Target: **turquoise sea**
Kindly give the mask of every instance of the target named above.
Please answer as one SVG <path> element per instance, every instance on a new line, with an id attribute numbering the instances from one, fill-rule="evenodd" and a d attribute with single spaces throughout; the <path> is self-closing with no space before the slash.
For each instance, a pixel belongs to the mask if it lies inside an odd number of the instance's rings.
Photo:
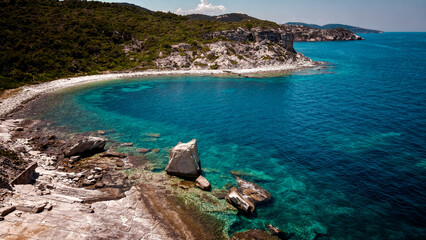
<path id="1" fill-rule="evenodd" d="M 257 208 L 257 216 L 250 218 L 234 215 L 217 215 L 229 223 L 229 234 L 251 228 L 264 228 L 264 223 L 271 223 L 284 231 L 294 233 L 293 239 L 426 239 L 426 33 L 385 33 L 381 34 L 362 34 L 366 41 L 304 43 L 295 43 L 296 50 L 315 60 L 327 62 L 327 67 L 297 71 L 280 77 L 260 78 L 222 77 L 208 76 L 201 77 L 189 76 L 131 79 L 96 84 L 72 90 L 55 97 L 55 104 L 44 110 L 41 116 L 74 131 L 116 130 L 108 136 L 117 141 L 132 142 L 138 147 L 161 149 L 160 153 L 148 155 L 157 172 L 164 170 L 168 160 L 168 150 L 179 142 L 197 139 L 204 174 L 216 190 L 235 181 L 229 171 L 238 171 L 244 174 L 243 178 L 255 182 L 269 191 L 273 197 L 273 203 Z M 147 133 L 161 133 L 160 139 L 149 137 Z"/>

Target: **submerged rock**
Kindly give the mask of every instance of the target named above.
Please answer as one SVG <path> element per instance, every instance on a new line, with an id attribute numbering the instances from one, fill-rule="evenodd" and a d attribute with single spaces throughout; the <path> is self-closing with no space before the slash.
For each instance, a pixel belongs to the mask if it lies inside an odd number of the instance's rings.
<path id="1" fill-rule="evenodd" d="M 140 148 L 136 150 L 138 153 L 142 153 L 143 154 L 147 153 L 151 151 L 151 149 L 144 148 Z"/>
<path id="2" fill-rule="evenodd" d="M 201 175 L 201 171 L 200 160 L 199 158 L 197 145 L 197 141 L 198 140 L 194 139 L 187 143 L 183 143 L 179 142 L 174 148 L 172 148 L 169 154 L 169 162 L 165 170 L 168 174 L 183 177 L 195 178 Z"/>
<path id="3" fill-rule="evenodd" d="M 251 230 L 246 230 L 248 231 L 234 233 L 231 238 L 231 240 L 276 240 L 280 239 L 276 237 L 269 234 L 265 231 L 258 229 L 249 229 Z"/>
<path id="4" fill-rule="evenodd" d="M 213 190 L 212 192 L 215 197 L 219 199 L 225 199 L 229 192 L 228 190 L 224 189 L 216 189 L 218 190 Z"/>
<path id="5" fill-rule="evenodd" d="M 254 178 L 264 181 L 273 181 L 274 179 L 274 178 L 266 174 L 265 172 L 252 169 L 242 169 L 238 170 L 230 171 L 231 174 L 235 176 L 243 177 L 247 177 Z"/>
<path id="6" fill-rule="evenodd" d="M 155 138 L 160 138 L 161 134 L 157 133 L 149 133 L 145 135 L 147 135 L 147 136 Z"/>
<path id="7" fill-rule="evenodd" d="M 133 146 L 133 143 L 121 143 L 120 146 L 123 147 L 129 147 Z"/>
<path id="8" fill-rule="evenodd" d="M 205 177 L 201 176 L 200 176 L 195 180 L 196 182 L 196 186 L 203 190 L 210 190 L 211 188 L 211 186 L 209 182 Z"/>
<path id="9" fill-rule="evenodd" d="M 106 133 L 106 132 L 102 130 L 98 130 L 97 133 L 97 134 L 101 135 L 105 135 Z"/>
<path id="10" fill-rule="evenodd" d="M 270 201 L 271 199 L 271 194 L 267 191 L 258 185 L 252 182 L 243 179 L 239 177 L 235 177 L 237 182 L 238 183 L 240 187 L 239 189 L 252 203 L 256 204 Z"/>
<path id="11" fill-rule="evenodd" d="M 265 224 L 265 225 L 270 233 L 274 236 L 278 237 L 281 240 L 286 240 L 291 239 L 294 235 L 294 233 L 287 233 L 282 231 L 270 224 Z"/>
<path id="12" fill-rule="evenodd" d="M 159 153 L 160 149 L 156 148 L 155 148 L 151 150 L 153 151 L 152 152 L 156 154 Z"/>
<path id="13" fill-rule="evenodd" d="M 103 151 L 106 143 L 106 140 L 102 138 L 96 137 L 81 137 L 83 138 L 78 138 L 74 139 L 70 142 L 64 146 L 62 150 L 65 156 L 65 157 L 69 157 L 77 155 L 86 155 L 95 153 Z"/>

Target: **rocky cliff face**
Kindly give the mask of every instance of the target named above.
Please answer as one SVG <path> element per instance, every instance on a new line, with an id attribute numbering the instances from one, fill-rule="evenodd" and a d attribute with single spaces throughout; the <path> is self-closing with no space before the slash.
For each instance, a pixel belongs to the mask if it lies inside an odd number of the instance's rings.
<path id="1" fill-rule="evenodd" d="M 163 56 L 160 52 L 160 57 L 156 62 L 158 67 L 164 69 L 241 69 L 264 68 L 277 67 L 289 65 L 299 66 L 314 65 L 313 61 L 294 50 L 293 45 L 293 34 L 277 29 L 250 29 L 238 28 L 237 30 L 233 30 L 210 33 L 204 35 L 204 39 L 221 39 L 218 41 L 201 45 L 192 45 L 184 43 L 173 45 L 171 53 L 167 56 Z"/>
<path id="2" fill-rule="evenodd" d="M 328 41 L 338 41 L 359 40 L 364 40 L 363 38 L 355 34 L 349 30 L 343 28 L 327 29 L 318 29 L 310 27 L 299 25 L 283 25 L 283 31 L 288 32 L 294 34 L 294 41 L 299 42 L 305 42 Z"/>
<path id="3" fill-rule="evenodd" d="M 262 29 L 258 28 L 247 30 L 249 29 L 239 28 L 236 30 L 232 30 L 210 33 L 204 35 L 204 38 L 222 38 L 238 42 L 261 42 L 266 40 L 279 45 L 285 49 L 294 53 L 296 53 L 293 47 L 294 36 L 293 33 L 284 31 L 281 29 Z"/>

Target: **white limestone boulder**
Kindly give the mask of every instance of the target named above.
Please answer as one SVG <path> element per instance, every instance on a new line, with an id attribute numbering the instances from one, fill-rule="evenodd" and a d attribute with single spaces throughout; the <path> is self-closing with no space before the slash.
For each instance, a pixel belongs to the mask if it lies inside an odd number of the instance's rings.
<path id="1" fill-rule="evenodd" d="M 197 145 L 197 141 L 198 140 L 194 139 L 187 143 L 183 143 L 179 142 L 179 144 L 172 148 L 169 154 L 169 162 L 165 170 L 168 174 L 177 176 L 181 177 L 196 178 L 201 175 L 201 168 Z"/>

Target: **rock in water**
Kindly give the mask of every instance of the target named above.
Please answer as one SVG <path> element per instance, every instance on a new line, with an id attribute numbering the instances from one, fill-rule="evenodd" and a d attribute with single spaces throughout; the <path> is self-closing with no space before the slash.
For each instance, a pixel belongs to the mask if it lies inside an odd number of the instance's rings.
<path id="1" fill-rule="evenodd" d="M 255 208 L 254 204 L 243 196 L 236 188 L 232 188 L 231 187 L 230 192 L 226 198 L 226 200 L 234 206 L 239 210 L 243 212 L 243 213 L 250 214 L 254 212 Z"/>
<path id="2" fill-rule="evenodd" d="M 255 208 L 255 205 L 267 202 L 271 200 L 271 194 L 267 191 L 256 184 L 238 177 L 235 177 L 238 184 L 239 184 L 239 188 L 230 188 L 230 192 L 226 198 L 226 200 L 234 206 L 240 211 L 246 214 L 250 214 L 254 212 Z"/>
<path id="3" fill-rule="evenodd" d="M 140 148 L 136 150 L 138 151 L 136 152 L 144 154 L 149 152 L 152 150 L 150 149 L 144 148 Z"/>
<path id="4" fill-rule="evenodd" d="M 105 135 L 106 133 L 106 132 L 102 130 L 98 130 L 97 133 L 97 134 L 101 135 Z"/>
<path id="5" fill-rule="evenodd" d="M 261 187 L 254 183 L 243 179 L 239 177 L 235 177 L 237 182 L 240 186 L 239 190 L 254 204 L 262 203 L 271 200 L 271 194 L 267 191 Z"/>
<path id="6" fill-rule="evenodd" d="M 133 143 L 121 143 L 120 146 L 123 147 L 129 147 L 133 146 Z"/>
<path id="7" fill-rule="evenodd" d="M 294 235 L 294 233 L 287 233 L 282 231 L 270 224 L 265 224 L 265 225 L 268 230 L 272 235 L 277 237 L 282 240 L 287 240 L 291 239 Z"/>
<path id="8" fill-rule="evenodd" d="M 85 137 L 81 138 L 75 139 L 70 142 L 64 146 L 63 151 L 63 152 L 66 158 L 67 157 L 78 155 L 85 155 L 98 152 L 103 151 L 106 143 L 106 140 L 102 138 L 96 137 Z"/>
<path id="9" fill-rule="evenodd" d="M 196 186 L 203 190 L 210 190 L 211 188 L 211 186 L 209 182 L 205 177 L 201 176 L 199 176 L 196 180 Z"/>
<path id="10" fill-rule="evenodd" d="M 183 143 L 179 142 L 174 148 L 172 148 L 169 154 L 169 162 L 165 170 L 169 174 L 184 177 L 196 178 L 196 177 L 200 176 L 201 172 L 200 160 L 199 158 L 197 145 L 197 141 L 198 140 L 194 139 L 187 143 Z"/>

